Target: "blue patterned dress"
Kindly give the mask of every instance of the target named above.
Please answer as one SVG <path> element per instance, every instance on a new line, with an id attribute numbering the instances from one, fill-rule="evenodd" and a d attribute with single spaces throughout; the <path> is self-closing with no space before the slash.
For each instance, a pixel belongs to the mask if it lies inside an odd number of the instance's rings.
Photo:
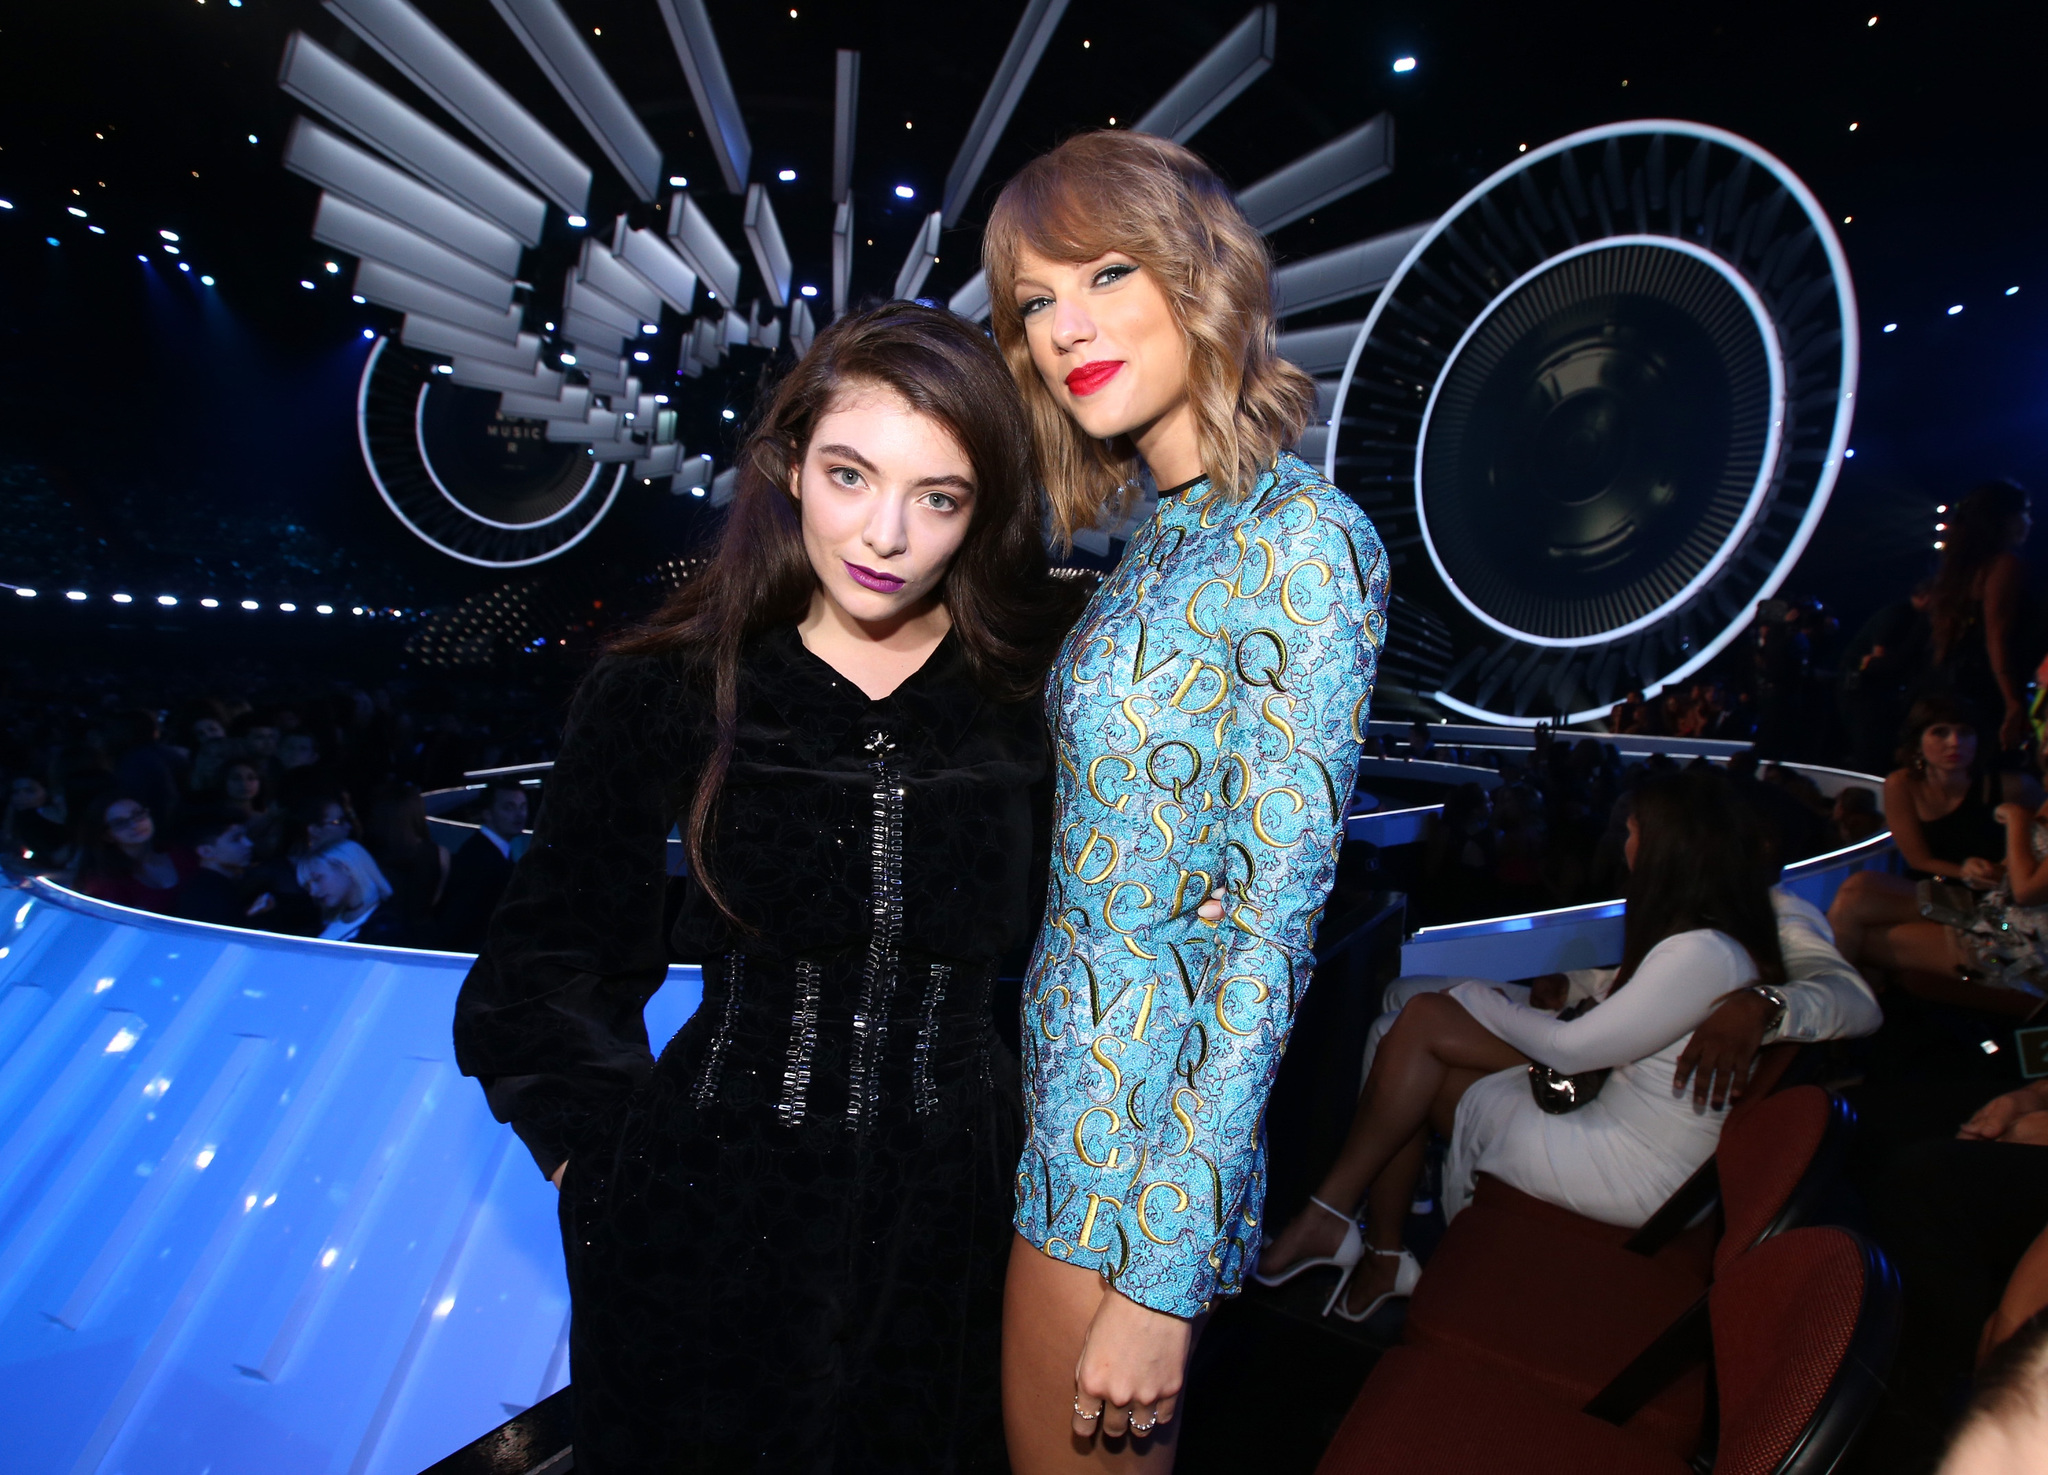
<path id="1" fill-rule="evenodd" d="M 1156 1310 L 1190 1318 L 1237 1291 L 1264 1204 L 1264 1106 L 1312 963 L 1314 931 L 1334 876 L 1344 803 L 1351 792 L 1385 627 L 1387 559 L 1371 523 L 1353 503 L 1299 458 L 1285 452 L 1250 497 L 1231 503 L 1202 481 L 1162 502 L 1093 599 L 1048 679 L 1058 767 L 1052 876 L 1046 915 L 1023 995 L 1028 1141 L 1018 1169 L 1017 1230 L 1048 1256 L 1101 1270 L 1125 1295 Z M 1195 910 L 1216 885 L 1228 886 L 1226 920 L 1205 925 Z"/>

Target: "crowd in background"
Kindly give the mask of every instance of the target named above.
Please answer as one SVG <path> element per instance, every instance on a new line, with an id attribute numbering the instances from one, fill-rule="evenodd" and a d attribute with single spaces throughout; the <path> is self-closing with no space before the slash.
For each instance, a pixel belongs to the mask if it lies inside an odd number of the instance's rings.
<path id="1" fill-rule="evenodd" d="M 134 674 L 120 681 L 16 669 L 0 688 L 0 767 L 7 774 L 6 808 L 0 812 L 0 864 L 13 874 L 46 874 L 104 900 L 195 920 L 289 934 L 408 946 L 473 950 L 525 838 L 528 795 L 514 782 L 483 790 L 455 816 L 479 826 L 452 854 L 431 833 L 423 793 L 464 786 L 467 772 L 545 759 L 555 744 L 560 699 L 516 686 L 461 684 L 375 689 L 274 679 L 165 694 L 165 682 Z"/>

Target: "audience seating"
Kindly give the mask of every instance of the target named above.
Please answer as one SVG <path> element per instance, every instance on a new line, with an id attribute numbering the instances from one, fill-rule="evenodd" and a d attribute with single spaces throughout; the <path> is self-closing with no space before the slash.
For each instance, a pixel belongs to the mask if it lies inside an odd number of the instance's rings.
<path id="1" fill-rule="evenodd" d="M 1452 1222 L 1410 1302 L 1404 1335 L 1409 1344 L 1504 1372 L 1569 1408 L 1585 1403 L 1699 1301 L 1713 1275 L 1759 1241 L 1810 1220 L 1845 1151 L 1854 1115 L 1844 1103 L 1810 1084 L 1765 1097 L 1750 1095 L 1726 1125 L 1716 1155 L 1642 1228 L 1633 1232 L 1585 1219 L 1494 1181 L 1484 1181 L 1472 1205 Z M 1695 1369 L 1641 1404 L 1633 1431 L 1674 1451 L 1690 1450 L 1701 1428 L 1706 1391 L 1704 1374 Z"/>
<path id="2" fill-rule="evenodd" d="M 1583 1406 L 1555 1398 L 1520 1370 L 1427 1346 L 1397 1346 L 1382 1357 L 1317 1468 L 1319 1475 L 1490 1475 L 1507 1469 L 1559 1469 L 1589 1475 L 1828 1475 L 1874 1408 L 1897 1340 L 1899 1291 L 1896 1273 L 1875 1247 L 1845 1228 L 1815 1227 L 1780 1233 L 1728 1258 L 1708 1295 Z M 1704 1361 L 1709 1364 L 1718 1405 L 1703 1437 L 1681 1451 L 1647 1435 L 1632 1421 L 1643 1406 Z M 1548 1329 L 1532 1322 L 1524 1330 L 1529 1351 L 1541 1356 Z"/>

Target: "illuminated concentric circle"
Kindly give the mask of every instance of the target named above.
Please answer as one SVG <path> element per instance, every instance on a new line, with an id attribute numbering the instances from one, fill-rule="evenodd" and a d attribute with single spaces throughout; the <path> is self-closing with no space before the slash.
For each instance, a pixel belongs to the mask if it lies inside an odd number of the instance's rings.
<path id="1" fill-rule="evenodd" d="M 1431 630 L 1432 652 L 1408 662 L 1436 674 L 1435 700 L 1463 715 L 1513 723 L 1598 716 L 1626 693 L 1684 679 L 1735 638 L 1785 577 L 1810 538 L 1840 468 L 1856 383 L 1855 301 L 1839 244 L 1811 192 L 1779 161 L 1739 136 L 1701 125 L 1653 119 L 1586 130 L 1524 155 L 1463 198 L 1418 241 L 1372 307 L 1338 391 L 1327 471 L 1373 515 L 1395 558 L 1396 586 L 1449 627 Z M 1404 632 L 1394 627 L 1388 653 L 1400 658 Z"/>
<path id="2" fill-rule="evenodd" d="M 586 538 L 608 512 L 623 486 L 626 466 L 597 464 L 583 446 L 546 441 L 542 423 L 500 415 L 495 392 L 465 389 L 436 379 L 431 359 L 380 338 L 366 362 L 358 395 L 359 443 L 378 494 L 413 534 L 434 548 L 460 560 L 485 567 L 522 567 L 554 558 Z"/>

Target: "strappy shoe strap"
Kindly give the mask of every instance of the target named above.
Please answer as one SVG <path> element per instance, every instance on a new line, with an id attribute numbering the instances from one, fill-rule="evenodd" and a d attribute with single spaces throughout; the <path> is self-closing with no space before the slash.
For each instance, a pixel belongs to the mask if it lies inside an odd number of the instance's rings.
<path id="1" fill-rule="evenodd" d="M 1352 1225 L 1354 1221 L 1352 1215 L 1336 1208 L 1317 1196 L 1311 1194 L 1310 1203 L 1345 1222 L 1347 1226 Z"/>

